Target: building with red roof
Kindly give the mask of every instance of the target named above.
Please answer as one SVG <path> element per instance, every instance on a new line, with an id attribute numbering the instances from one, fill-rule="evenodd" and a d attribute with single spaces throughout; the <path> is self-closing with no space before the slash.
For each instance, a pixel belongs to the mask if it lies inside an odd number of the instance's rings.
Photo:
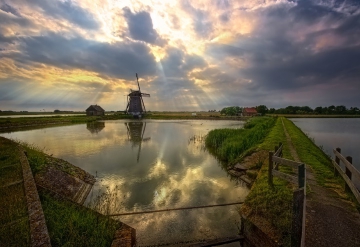
<path id="1" fill-rule="evenodd" d="M 242 115 L 245 116 L 254 116 L 258 115 L 258 113 L 255 107 L 251 107 L 251 108 L 246 107 L 244 108 L 243 109 Z"/>

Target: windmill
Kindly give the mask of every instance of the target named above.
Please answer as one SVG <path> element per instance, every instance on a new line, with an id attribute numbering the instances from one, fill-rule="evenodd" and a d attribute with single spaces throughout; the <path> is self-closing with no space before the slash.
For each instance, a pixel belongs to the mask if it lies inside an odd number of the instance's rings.
<path id="1" fill-rule="evenodd" d="M 138 90 L 134 90 L 130 89 L 130 92 L 127 97 L 128 104 L 127 105 L 125 112 L 131 114 L 135 117 L 140 117 L 144 114 L 146 114 L 146 109 L 142 97 L 150 97 L 150 94 L 145 93 L 141 93 L 140 84 L 139 86 L 138 76 L 136 72 L 137 83 L 138 85 Z"/>

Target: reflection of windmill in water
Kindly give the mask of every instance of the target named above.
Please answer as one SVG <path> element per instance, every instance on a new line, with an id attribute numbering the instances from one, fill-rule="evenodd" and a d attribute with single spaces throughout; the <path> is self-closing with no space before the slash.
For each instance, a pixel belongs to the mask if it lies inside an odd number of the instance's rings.
<path id="1" fill-rule="evenodd" d="M 140 157 L 141 149 L 142 142 L 145 142 L 150 140 L 151 139 L 150 137 L 144 138 L 144 134 L 146 129 L 146 122 L 129 122 L 125 123 L 126 127 L 127 127 L 128 139 L 128 140 L 132 142 L 133 146 L 132 144 L 133 147 L 137 145 L 139 146 L 138 151 L 137 158 L 137 162 L 138 162 Z"/>
<path id="2" fill-rule="evenodd" d="M 139 90 L 134 90 L 130 89 L 130 93 L 127 97 L 128 104 L 127 105 L 125 112 L 131 114 L 135 117 L 137 117 L 141 118 L 142 115 L 146 114 L 146 109 L 142 97 L 150 97 L 150 94 L 145 93 L 141 93 L 137 72 L 136 74 L 137 82 Z"/>

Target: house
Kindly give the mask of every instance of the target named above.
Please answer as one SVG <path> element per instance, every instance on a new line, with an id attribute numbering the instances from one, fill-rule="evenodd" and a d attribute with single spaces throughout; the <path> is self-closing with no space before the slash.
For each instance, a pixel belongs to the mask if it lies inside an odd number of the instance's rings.
<path id="1" fill-rule="evenodd" d="M 256 108 L 253 107 L 249 108 L 245 108 L 247 107 L 243 108 L 243 110 L 242 115 L 245 116 L 254 116 L 258 115 Z"/>
<path id="2" fill-rule="evenodd" d="M 105 110 L 101 107 L 98 105 L 90 105 L 86 110 L 86 115 L 89 116 L 98 116 L 105 115 Z"/>

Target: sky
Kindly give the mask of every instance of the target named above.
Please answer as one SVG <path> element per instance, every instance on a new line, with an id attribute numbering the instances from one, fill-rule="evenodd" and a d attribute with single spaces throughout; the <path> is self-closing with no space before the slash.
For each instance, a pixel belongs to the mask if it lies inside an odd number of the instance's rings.
<path id="1" fill-rule="evenodd" d="M 84 111 L 90 104 L 98 104 L 106 110 L 124 110 L 126 106 L 126 96 L 131 89 L 137 89 L 135 73 L 139 74 L 140 91 L 151 94 L 150 98 L 144 98 L 146 109 L 154 111 L 183 111 L 218 110 L 228 106 L 250 107 L 260 105 L 277 108 L 293 105 L 316 107 L 333 105 L 360 106 L 360 0 L 244 0 L 240 1 L 222 0 L 203 1 L 173 0 L 26 0 L 0 0 L 0 110 L 54 111 L 54 109 Z"/>

